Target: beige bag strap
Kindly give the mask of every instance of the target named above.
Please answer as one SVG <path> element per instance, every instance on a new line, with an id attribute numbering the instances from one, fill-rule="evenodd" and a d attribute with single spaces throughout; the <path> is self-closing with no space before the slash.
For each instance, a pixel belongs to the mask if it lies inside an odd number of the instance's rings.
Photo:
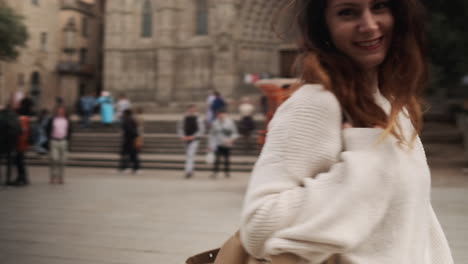
<path id="1" fill-rule="evenodd" d="M 241 243 L 239 231 L 238 231 L 226 241 L 221 248 L 215 260 L 214 264 L 247 264 L 264 263 L 260 261 L 255 261 L 252 257 L 251 258 L 244 248 Z M 300 259 L 295 255 L 287 253 L 288 254 L 282 254 L 277 256 L 273 256 L 271 264 L 297 264 Z"/>
<path id="2" fill-rule="evenodd" d="M 298 256 L 290 253 L 286 253 L 284 254 L 273 256 L 271 256 L 272 260 L 272 264 L 295 264 L 299 263 L 300 259 Z"/>
<path id="3" fill-rule="evenodd" d="M 249 258 L 248 254 L 243 247 L 241 243 L 239 231 L 237 231 L 234 235 L 229 238 L 222 246 L 213 264 L 246 264 Z"/>

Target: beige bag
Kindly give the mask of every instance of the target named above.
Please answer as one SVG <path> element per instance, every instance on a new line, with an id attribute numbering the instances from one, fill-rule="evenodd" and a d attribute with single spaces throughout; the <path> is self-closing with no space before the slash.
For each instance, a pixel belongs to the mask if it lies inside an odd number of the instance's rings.
<path id="1" fill-rule="evenodd" d="M 272 261 L 260 259 L 256 259 L 249 255 L 243 247 L 240 240 L 239 232 L 237 232 L 225 242 L 221 248 L 216 249 L 198 254 L 187 259 L 186 264 L 294 264 L 298 263 L 300 259 L 296 255 L 290 254 L 284 254 L 276 256 L 272 256 Z M 340 264 L 337 260 L 337 256 L 332 256 L 325 262 L 322 264 Z"/>

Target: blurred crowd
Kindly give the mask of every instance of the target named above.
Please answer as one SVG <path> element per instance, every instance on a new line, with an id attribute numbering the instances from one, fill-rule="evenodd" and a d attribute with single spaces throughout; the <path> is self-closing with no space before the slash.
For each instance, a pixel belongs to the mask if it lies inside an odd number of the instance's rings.
<path id="1" fill-rule="evenodd" d="M 65 184 L 65 170 L 70 143 L 74 125 L 70 118 L 69 112 L 75 112 L 80 120 L 75 124 L 83 130 L 91 130 L 97 126 L 91 123 L 92 116 L 98 113 L 101 126 L 120 126 L 121 134 L 120 161 L 118 165 L 118 172 L 140 174 L 141 164 L 139 155 L 144 144 L 144 126 L 143 109 L 139 107 L 133 107 L 132 102 L 122 92 L 116 101 L 109 92 L 103 91 L 98 97 L 91 93 L 85 94 L 78 99 L 73 109 L 66 109 L 63 98 L 57 97 L 52 111 L 45 109 L 35 109 L 33 100 L 20 94 L 13 95 L 6 105 L 0 106 L 0 182 L 8 186 L 25 186 L 30 183 L 26 161 L 26 152 L 34 153 L 49 161 L 50 184 Z M 196 104 L 191 104 L 187 107 L 184 115 L 177 124 L 177 134 L 183 142 L 185 149 L 185 178 L 193 178 L 195 167 L 195 158 L 199 148 L 201 138 L 207 137 L 207 146 L 205 158 L 206 163 L 212 165 L 212 178 L 217 178 L 222 166 L 225 177 L 230 177 L 231 168 L 231 152 L 235 143 L 243 145 L 245 151 L 255 149 L 252 135 L 256 129 L 256 124 L 253 117 L 255 110 L 253 102 L 247 97 L 242 98 L 237 105 L 240 118 L 237 123 L 227 114 L 228 104 L 219 92 L 213 91 L 206 100 L 206 112 L 201 115 Z"/>

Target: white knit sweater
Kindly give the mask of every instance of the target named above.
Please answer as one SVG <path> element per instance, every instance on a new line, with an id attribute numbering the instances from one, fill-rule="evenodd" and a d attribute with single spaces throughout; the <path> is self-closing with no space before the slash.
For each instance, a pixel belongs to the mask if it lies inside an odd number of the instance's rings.
<path id="1" fill-rule="evenodd" d="M 256 257 L 266 257 L 287 252 L 293 253 L 303 258 L 306 264 L 319 264 L 332 254 L 340 254 L 340 264 L 453 264 L 452 256 L 446 239 L 430 203 L 430 173 L 419 137 L 413 148 L 401 147 L 394 136 L 390 136 L 377 145 L 383 129 L 373 128 L 351 128 L 342 130 L 340 105 L 333 94 L 325 90 L 319 85 L 305 85 L 280 107 L 270 124 L 266 143 L 253 171 L 245 199 L 241 222 L 241 240 L 248 252 Z M 405 137 L 410 137 L 414 130 L 406 115 L 400 114 L 400 120 Z M 376 102 L 388 113 L 390 106 L 384 97 L 376 93 Z"/>

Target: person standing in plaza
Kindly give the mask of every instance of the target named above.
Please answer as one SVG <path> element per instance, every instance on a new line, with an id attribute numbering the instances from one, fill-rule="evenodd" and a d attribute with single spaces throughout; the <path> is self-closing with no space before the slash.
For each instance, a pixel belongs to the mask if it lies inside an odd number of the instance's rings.
<path id="1" fill-rule="evenodd" d="M 208 96 L 206 100 L 206 114 L 205 116 L 207 125 L 210 125 L 215 116 L 215 113 L 213 113 L 211 107 L 216 97 L 215 95 L 216 91 L 214 89 Z"/>
<path id="2" fill-rule="evenodd" d="M 225 101 L 221 95 L 218 91 L 214 91 L 214 98 L 210 106 L 210 109 L 213 114 L 211 121 L 218 117 L 217 116 L 218 111 L 222 110 L 222 109 L 226 110 L 227 106 Z"/>
<path id="3" fill-rule="evenodd" d="M 291 0 L 289 7 L 294 9 L 300 54 L 297 61 L 301 84 L 279 108 L 269 126 L 265 144 L 252 172 L 241 214 L 240 241 L 249 254 L 255 257 L 271 259 L 273 263 L 292 263 L 315 264 L 335 260 L 331 263 L 361 264 L 365 263 L 380 264 L 454 264 L 447 240 L 431 204 L 431 177 L 420 135 L 423 119 L 420 96 L 428 78 L 428 65 L 426 61 L 424 27 L 425 18 L 422 4 L 417 0 Z"/>
<path id="4" fill-rule="evenodd" d="M 142 107 L 136 107 L 135 109 L 135 113 L 134 118 L 137 124 L 138 139 L 136 140 L 140 141 L 136 143 L 137 150 L 140 151 L 143 146 L 144 142 L 145 130 L 145 121 L 144 114 L 143 116 L 144 111 Z"/>
<path id="5" fill-rule="evenodd" d="M 19 125 L 18 117 L 12 108 L 12 104 L 10 103 L 5 107 L 0 108 L 0 180 L 3 184 L 7 185 L 11 185 L 11 177 L 13 161 L 16 139 L 21 130 L 20 123 Z M 4 172 L 2 165 L 4 165 L 6 169 Z M 3 174 L 5 171 L 5 179 L 3 179 Z"/>
<path id="6" fill-rule="evenodd" d="M 85 128 L 89 128 L 90 126 L 90 119 L 93 114 L 94 109 L 96 104 L 96 99 L 93 94 L 94 93 L 88 93 L 80 98 L 79 102 L 80 106 L 81 116 L 81 127 Z"/>
<path id="7" fill-rule="evenodd" d="M 187 110 L 183 119 L 178 122 L 177 127 L 177 133 L 180 139 L 184 142 L 185 146 L 186 153 L 185 170 L 185 178 L 189 179 L 189 178 L 193 177 L 194 169 L 195 157 L 199 146 L 200 138 L 205 132 L 205 128 L 203 120 L 199 115 L 196 105 L 192 104 L 188 106 Z"/>
<path id="8" fill-rule="evenodd" d="M 31 132 L 30 125 L 30 117 L 32 114 L 32 105 L 28 97 L 24 97 L 21 101 L 19 107 L 17 111 L 18 115 L 18 120 L 20 125 L 21 131 L 18 135 L 16 139 L 15 158 L 15 162 L 17 170 L 17 177 L 15 181 L 11 183 L 11 185 L 18 186 L 24 186 L 29 184 L 28 174 L 25 159 L 26 152 L 30 144 L 29 140 Z"/>
<path id="9" fill-rule="evenodd" d="M 244 97 L 241 102 L 238 108 L 239 114 L 240 112 L 239 132 L 241 136 L 243 142 L 245 146 L 245 152 L 249 151 L 253 145 L 251 142 L 252 133 L 254 133 L 256 126 L 253 116 L 254 114 L 255 108 L 251 101 L 249 97 Z"/>
<path id="10" fill-rule="evenodd" d="M 139 149 L 136 145 L 136 141 L 139 135 L 138 130 L 138 126 L 136 121 L 133 116 L 132 109 L 127 109 L 123 111 L 121 125 L 122 131 L 122 135 L 121 156 L 119 168 L 119 171 L 122 172 L 126 171 L 129 165 L 129 160 L 132 165 L 133 173 L 138 175 L 140 168 L 140 161 L 138 155 Z"/>
<path id="11" fill-rule="evenodd" d="M 131 109 L 132 105 L 130 101 L 124 93 L 121 93 L 116 103 L 116 120 L 121 121 L 124 110 Z"/>
<path id="12" fill-rule="evenodd" d="M 109 126 L 113 123 L 114 117 L 114 101 L 111 95 L 108 91 L 103 91 L 100 96 L 97 100 L 97 104 L 99 104 L 101 121 L 105 126 Z"/>
<path id="13" fill-rule="evenodd" d="M 35 128 L 36 130 L 35 134 L 37 135 L 35 139 L 35 150 L 38 154 L 45 155 L 48 151 L 48 145 L 47 126 L 51 117 L 49 115 L 49 110 L 45 109 L 42 109 L 39 113 L 39 115 L 37 119 Z"/>
<path id="14" fill-rule="evenodd" d="M 58 106 L 55 110 L 53 115 L 50 119 L 48 123 L 46 128 L 46 132 L 48 137 L 50 158 L 50 184 L 64 184 L 65 170 L 66 163 L 69 146 L 71 140 L 72 132 L 72 125 L 70 120 L 67 114 L 64 106 Z"/>
<path id="15" fill-rule="evenodd" d="M 225 177 L 228 178 L 230 177 L 230 162 L 231 150 L 233 146 L 234 142 L 239 136 L 237 128 L 234 121 L 229 117 L 227 115 L 225 109 L 219 109 L 217 112 L 216 117 L 210 129 L 209 138 L 209 149 L 215 152 L 215 162 L 214 164 L 212 178 L 216 178 L 219 171 L 220 162 L 222 157 L 224 160 L 224 169 Z"/>

